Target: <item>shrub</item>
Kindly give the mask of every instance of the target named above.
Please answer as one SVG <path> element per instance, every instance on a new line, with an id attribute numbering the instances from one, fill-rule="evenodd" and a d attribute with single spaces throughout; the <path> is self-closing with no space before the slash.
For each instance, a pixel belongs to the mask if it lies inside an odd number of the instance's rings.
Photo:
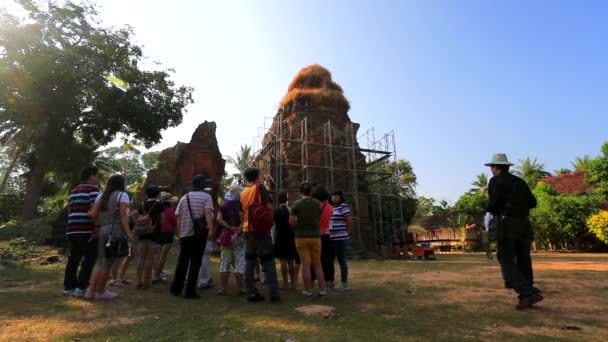
<path id="1" fill-rule="evenodd" d="M 10 241 L 16 239 L 22 239 L 28 243 L 41 244 L 46 242 L 46 240 L 50 238 L 52 234 L 52 222 L 57 218 L 53 217 L 42 217 L 27 222 L 11 221 L 0 226 L 0 240 Z"/>
<path id="2" fill-rule="evenodd" d="M 590 231 L 596 235 L 598 239 L 608 244 L 608 211 L 602 211 L 597 214 L 590 216 L 587 222 L 587 226 Z"/>
<path id="3" fill-rule="evenodd" d="M 0 193 L 0 224 L 4 223 L 17 218 L 21 211 L 23 206 L 24 198 L 22 193 Z"/>

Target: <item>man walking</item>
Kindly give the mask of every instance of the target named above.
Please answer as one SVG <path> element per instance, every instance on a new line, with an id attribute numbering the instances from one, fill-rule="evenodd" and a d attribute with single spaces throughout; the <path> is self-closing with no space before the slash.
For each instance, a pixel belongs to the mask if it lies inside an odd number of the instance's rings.
<path id="1" fill-rule="evenodd" d="M 81 184 L 70 191 L 68 208 L 69 212 L 67 230 L 66 232 L 69 243 L 70 254 L 67 261 L 64 279 L 64 295 L 73 295 L 77 297 L 83 297 L 89 285 L 89 281 L 97 256 L 97 240 L 93 235 L 95 228 L 94 220 L 90 217 L 88 213 L 94 205 L 95 201 L 99 194 L 98 183 L 98 169 L 94 167 L 86 167 L 81 170 L 80 176 Z"/>
<path id="2" fill-rule="evenodd" d="M 496 154 L 490 163 L 484 164 L 490 167 L 493 177 L 489 183 L 488 189 L 490 198 L 487 211 L 491 213 L 497 221 L 497 257 L 500 263 L 504 279 L 519 295 L 519 302 L 515 309 L 520 310 L 527 309 L 544 299 L 539 290 L 533 287 L 532 281 L 531 244 L 533 239 L 531 226 L 528 218 L 530 209 L 536 207 L 537 203 L 527 184 L 520 178 L 509 173 L 509 169 L 513 164 L 509 162 L 505 154 Z"/>
<path id="3" fill-rule="evenodd" d="M 244 172 L 244 176 L 247 182 L 247 187 L 241 192 L 241 204 L 243 212 L 243 230 L 245 242 L 245 285 L 248 295 L 248 302 L 255 302 L 263 301 L 264 297 L 260 295 L 256 288 L 255 279 L 255 271 L 257 257 L 259 258 L 265 275 L 265 280 L 270 292 L 271 301 L 276 302 L 280 301 L 275 261 L 274 260 L 272 239 L 270 230 L 264 234 L 253 231 L 250 220 L 250 208 L 255 202 L 259 202 L 267 207 L 271 208 L 270 197 L 267 189 L 261 184 L 260 177 L 260 171 L 256 168 L 249 168 Z"/>

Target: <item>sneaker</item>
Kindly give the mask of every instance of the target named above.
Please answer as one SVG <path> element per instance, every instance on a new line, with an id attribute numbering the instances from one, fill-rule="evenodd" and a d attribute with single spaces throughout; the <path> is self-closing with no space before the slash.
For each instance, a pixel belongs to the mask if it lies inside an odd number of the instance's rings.
<path id="1" fill-rule="evenodd" d="M 76 288 L 74 291 L 73 296 L 77 298 L 81 298 L 84 297 L 87 291 L 85 290 L 81 290 L 80 288 Z"/>
<path id="2" fill-rule="evenodd" d="M 248 302 L 250 302 L 252 303 L 264 301 L 265 298 L 263 296 L 256 292 L 255 294 L 251 295 L 248 296 Z"/>
<path id="3" fill-rule="evenodd" d="M 281 302 L 281 300 L 280 296 L 274 296 L 272 297 L 271 298 L 271 303 L 277 303 Z"/>
<path id="4" fill-rule="evenodd" d="M 533 305 L 543 300 L 545 298 L 541 295 L 536 293 L 536 294 L 531 295 L 520 300 L 518 304 L 516 307 L 517 310 L 523 310 L 531 308 Z"/>
<path id="5" fill-rule="evenodd" d="M 123 284 L 125 285 L 129 285 L 133 284 L 132 282 L 126 279 L 122 280 L 118 280 Z"/>
<path id="6" fill-rule="evenodd" d="M 95 295 L 95 300 L 108 300 L 116 298 L 118 295 L 115 293 L 107 290 L 100 294 L 99 293 Z"/>
<path id="7" fill-rule="evenodd" d="M 163 270 L 159 275 L 159 279 L 160 278 L 164 280 L 167 280 L 168 277 L 167 272 L 166 274 Z"/>
<path id="8" fill-rule="evenodd" d="M 345 284 L 341 284 L 343 285 L 337 286 L 333 289 L 336 291 L 351 291 L 352 289 L 352 288 Z"/>
<path id="9" fill-rule="evenodd" d="M 112 279 L 114 280 L 111 280 L 109 285 L 112 286 L 121 286 L 123 285 L 121 280 L 116 279 Z"/>
<path id="10" fill-rule="evenodd" d="M 221 289 L 219 290 L 218 290 L 217 294 L 221 296 L 225 295 L 227 294 L 225 289 Z"/>
<path id="11" fill-rule="evenodd" d="M 311 297 L 315 294 L 311 291 L 303 290 L 301 293 L 306 297 Z"/>
<path id="12" fill-rule="evenodd" d="M 164 281 L 163 280 L 161 277 L 157 277 L 159 278 L 153 278 L 151 282 L 153 284 L 158 284 Z"/>
<path id="13" fill-rule="evenodd" d="M 327 291 L 319 291 L 318 294 L 319 297 L 324 297 L 328 295 Z"/>
<path id="14" fill-rule="evenodd" d="M 73 295 L 75 291 L 74 289 L 69 289 L 71 290 L 63 290 L 62 295 L 65 296 L 69 296 Z"/>
<path id="15" fill-rule="evenodd" d="M 239 295 L 243 295 L 247 294 L 247 290 L 245 289 L 240 289 L 239 291 Z"/>

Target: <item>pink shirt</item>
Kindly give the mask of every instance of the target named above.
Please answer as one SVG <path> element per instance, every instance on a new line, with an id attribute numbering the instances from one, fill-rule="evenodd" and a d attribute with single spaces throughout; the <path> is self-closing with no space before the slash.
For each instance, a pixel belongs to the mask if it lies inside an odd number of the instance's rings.
<path id="1" fill-rule="evenodd" d="M 330 224 L 330 220 L 333 214 L 333 209 L 331 205 L 326 202 L 321 202 L 321 216 L 319 222 L 320 231 L 320 235 L 328 235 L 330 234 L 329 229 Z"/>

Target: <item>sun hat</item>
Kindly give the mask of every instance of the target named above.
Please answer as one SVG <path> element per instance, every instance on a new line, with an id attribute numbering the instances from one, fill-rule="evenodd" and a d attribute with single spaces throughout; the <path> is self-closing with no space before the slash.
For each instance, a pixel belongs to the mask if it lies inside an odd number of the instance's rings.
<path id="1" fill-rule="evenodd" d="M 172 195 L 171 193 L 167 192 L 161 192 L 160 196 L 160 200 L 164 202 L 174 203 L 178 201 L 178 197 Z"/>
<path id="2" fill-rule="evenodd" d="M 513 163 L 509 162 L 506 154 L 503 153 L 493 154 L 492 161 L 490 162 L 485 164 L 485 166 L 500 165 L 505 165 L 510 166 L 514 165 Z"/>

